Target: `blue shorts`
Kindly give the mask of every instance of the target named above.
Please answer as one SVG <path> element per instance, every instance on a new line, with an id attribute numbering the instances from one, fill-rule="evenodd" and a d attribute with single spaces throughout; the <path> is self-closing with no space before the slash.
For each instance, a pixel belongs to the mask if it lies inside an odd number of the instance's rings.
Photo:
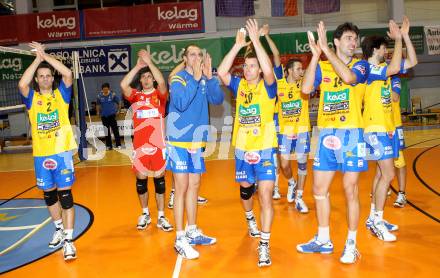
<path id="1" fill-rule="evenodd" d="M 303 132 L 305 133 L 301 133 L 294 135 L 290 135 L 278 134 L 278 150 L 280 154 L 290 154 L 294 152 L 297 153 L 309 153 L 310 151 L 310 137 L 309 132 Z"/>
<path id="2" fill-rule="evenodd" d="M 279 124 L 278 113 L 274 113 L 274 122 L 277 134 L 279 131 Z"/>
<path id="3" fill-rule="evenodd" d="M 34 156 L 34 166 L 37 184 L 37 187 L 42 190 L 48 190 L 52 189 L 56 187 L 60 189 L 72 186 L 75 180 L 72 153 L 72 151 L 68 151 L 50 156 Z"/>
<path id="4" fill-rule="evenodd" d="M 174 173 L 195 173 L 197 174 L 206 172 L 204 160 L 202 156 L 203 152 L 203 148 L 190 149 L 173 146 L 167 143 L 166 156 L 166 169 L 171 171 Z"/>
<path id="5" fill-rule="evenodd" d="M 376 161 L 380 160 L 393 159 L 398 157 L 399 146 L 397 141 L 393 139 L 394 137 L 394 132 L 370 132 L 364 134 L 364 139 L 367 144 L 367 150 L 368 148 L 367 156 L 367 160 L 372 160 Z"/>
<path id="6" fill-rule="evenodd" d="M 363 138 L 363 129 L 336 129 L 331 128 L 327 129 L 322 129 L 319 134 L 318 145 L 314 160 L 313 167 L 314 170 L 325 171 L 358 172 L 360 172 L 368 170 L 368 165 L 365 159 L 366 155 L 366 145 Z"/>
<path id="7" fill-rule="evenodd" d="M 401 126 L 397 127 L 396 126 L 396 130 L 394 134 L 394 138 L 393 138 L 397 143 L 398 141 L 399 148 L 400 150 L 404 150 L 405 149 L 405 145 L 404 134 L 403 127 Z"/>
<path id="8" fill-rule="evenodd" d="M 235 154 L 236 182 L 243 182 L 254 183 L 258 180 L 268 180 L 275 181 L 276 176 L 276 154 L 275 149 L 270 149 L 259 151 L 248 152 L 237 149 L 235 150 Z"/>

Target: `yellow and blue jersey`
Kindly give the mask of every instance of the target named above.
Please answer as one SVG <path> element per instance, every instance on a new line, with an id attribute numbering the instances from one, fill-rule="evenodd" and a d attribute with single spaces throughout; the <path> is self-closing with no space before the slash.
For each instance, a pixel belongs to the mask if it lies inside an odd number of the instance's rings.
<path id="1" fill-rule="evenodd" d="M 392 101 L 392 106 L 394 123 L 396 127 L 398 127 L 402 126 L 401 112 L 400 105 L 400 101 L 396 102 Z M 396 93 L 400 96 L 401 90 L 401 83 L 400 79 L 397 75 L 393 75 L 395 76 L 392 76 L 391 81 L 392 91 Z"/>
<path id="2" fill-rule="evenodd" d="M 315 72 L 314 89 L 320 88 L 320 97 L 318 113 L 318 128 L 336 128 L 340 129 L 359 128 L 363 128 L 363 121 L 361 113 L 362 99 L 365 92 L 365 83 L 369 74 L 369 66 L 367 61 L 353 58 L 347 65 L 356 76 L 356 82 L 353 84 L 345 84 L 339 76 L 335 72 L 330 62 L 326 61 L 320 61 Z"/>
<path id="3" fill-rule="evenodd" d="M 279 133 L 285 135 L 302 133 L 310 131 L 310 127 L 309 110 L 308 106 L 309 96 L 301 93 L 302 79 L 294 83 L 288 83 L 286 78 L 283 77 L 283 72 L 282 65 L 278 67 L 274 67 L 274 71 L 277 81 L 277 102 L 276 111 L 278 115 Z"/>
<path id="4" fill-rule="evenodd" d="M 49 94 L 42 94 L 32 89 L 31 88 L 27 97 L 21 97 L 28 110 L 32 133 L 33 151 L 33 156 L 48 156 L 61 153 L 72 150 L 76 148 L 76 144 L 73 132 L 69 121 L 68 110 L 72 92 L 72 87 L 67 88 L 61 79 L 59 87 Z"/>
<path id="5" fill-rule="evenodd" d="M 266 84 L 264 80 L 260 80 L 258 84 L 249 84 L 246 80 L 232 75 L 229 87 L 236 99 L 236 112 L 232 143 L 237 149 L 245 151 L 258 151 L 277 147 L 277 140 L 275 126 L 273 119 L 275 110 L 275 103 L 277 91 L 277 82 L 270 85 Z"/>

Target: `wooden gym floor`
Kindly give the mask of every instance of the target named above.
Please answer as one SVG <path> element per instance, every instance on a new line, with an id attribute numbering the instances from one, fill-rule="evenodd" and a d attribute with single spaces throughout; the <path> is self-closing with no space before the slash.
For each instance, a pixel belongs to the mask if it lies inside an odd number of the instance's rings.
<path id="1" fill-rule="evenodd" d="M 300 214 L 284 199 L 287 189 L 285 177 L 279 178 L 283 199 L 274 202 L 275 213 L 271 242 L 272 266 L 260 270 L 257 266 L 257 240 L 248 237 L 244 214 L 240 204 L 238 186 L 234 181 L 234 160 L 210 160 L 206 162 L 207 172 L 202 178 L 201 195 L 210 199 L 206 205 L 198 206 L 198 224 L 206 234 L 217 237 L 218 242 L 215 246 L 198 247 L 200 259 L 192 261 L 183 260 L 180 266 L 173 248 L 175 232 L 165 233 L 155 227 L 157 213 L 153 194 L 150 194 L 150 209 L 153 222 L 144 232 L 136 230 L 137 218 L 141 212 L 135 191 L 135 179 L 127 156 L 116 151 L 107 152 L 104 159 L 79 163 L 76 167 L 76 182 L 73 189 L 75 202 L 85 206 L 94 213 L 94 222 L 90 229 L 75 242 L 79 258 L 67 264 L 63 261 L 61 251 L 7 273 L 3 277 L 129 277 L 172 277 L 174 271 L 184 277 L 377 277 L 392 275 L 396 277 L 430 277 L 440 272 L 439 260 L 440 232 L 439 172 L 440 156 L 440 129 L 410 131 L 405 133 L 407 146 L 413 146 L 405 150 L 408 172 L 407 196 L 410 202 L 402 210 L 391 206 L 396 197 L 395 191 L 388 199 L 384 217 L 391 222 L 399 225 L 398 241 L 394 243 L 385 243 L 372 236 L 366 229 L 364 223 L 369 211 L 369 193 L 374 172 L 374 164 L 370 163 L 370 170 L 362 175 L 360 181 L 361 217 L 358 232 L 358 248 L 362 256 L 355 265 L 342 265 L 339 260 L 347 233 L 345 201 L 342 192 L 341 175 L 337 174 L 331 188 L 331 201 L 332 207 L 330 232 L 336 250 L 333 255 L 300 254 L 296 250 L 296 244 L 308 241 L 317 230 L 314 205 L 311 193 L 311 159 L 308 166 L 309 173 L 304 198 L 311 211 L 305 215 Z M 0 199 L 9 199 L 35 184 L 31 154 L 1 154 L 0 159 Z M 42 198 L 41 192 L 34 187 L 16 198 Z M 170 173 L 167 173 L 167 200 L 170 187 Z M 166 208 L 166 216 L 172 221 L 172 211 Z M 258 212 L 257 201 L 254 211 Z M 149 190 L 153 191 L 150 180 Z M 395 181 L 392 188 L 397 189 Z"/>

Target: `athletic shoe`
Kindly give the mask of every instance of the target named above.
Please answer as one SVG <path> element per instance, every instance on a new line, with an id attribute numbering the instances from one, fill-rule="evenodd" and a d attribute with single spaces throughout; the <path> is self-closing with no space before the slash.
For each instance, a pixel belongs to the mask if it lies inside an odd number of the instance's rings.
<path id="1" fill-rule="evenodd" d="M 187 259 L 195 259 L 199 257 L 199 252 L 189 245 L 187 238 L 184 235 L 183 237 L 177 238 L 175 241 L 175 243 L 174 248 L 176 252 L 184 258 Z"/>
<path id="2" fill-rule="evenodd" d="M 169 209 L 173 209 L 174 201 L 174 196 L 175 190 L 171 190 L 170 192 L 169 201 L 167 206 Z"/>
<path id="3" fill-rule="evenodd" d="M 258 228 L 255 217 L 253 217 L 249 219 L 246 219 L 248 227 L 248 230 L 249 236 L 257 238 L 261 236 L 261 234 Z"/>
<path id="4" fill-rule="evenodd" d="M 168 219 L 163 216 L 161 216 L 158 220 L 157 227 L 162 230 L 166 232 L 172 231 L 173 230 L 173 226 L 169 223 Z"/>
<path id="5" fill-rule="evenodd" d="M 350 239 L 346 241 L 346 242 L 344 250 L 340 259 L 340 262 L 346 264 L 352 264 L 356 262 L 357 258 L 360 258 L 360 254 L 357 249 L 356 246 L 355 242 L 351 239 Z"/>
<path id="6" fill-rule="evenodd" d="M 307 211 L 309 211 L 307 206 L 303 200 L 302 198 L 295 198 L 295 208 L 299 211 L 297 212 L 304 213 L 304 214 L 309 212 Z"/>
<path id="7" fill-rule="evenodd" d="M 373 235 L 374 235 L 381 240 L 388 242 L 392 242 L 397 240 L 395 239 L 397 239 L 395 235 L 389 232 L 389 231 L 385 225 L 385 223 L 383 220 L 376 223 L 373 222 L 373 225 L 369 226 L 371 227 L 369 228 Z"/>
<path id="8" fill-rule="evenodd" d="M 196 228 L 196 229 L 189 230 L 186 232 L 186 236 L 190 245 L 211 245 L 216 243 L 216 238 L 210 237 L 203 234 L 201 230 Z"/>
<path id="9" fill-rule="evenodd" d="M 389 221 L 383 220 L 385 225 L 385 226 L 388 230 L 389 231 L 393 232 L 398 230 L 399 228 L 399 226 L 388 222 Z M 373 224 L 373 219 L 372 221 L 369 217 L 366 222 L 366 226 L 369 230 L 370 228 Z"/>
<path id="10" fill-rule="evenodd" d="M 64 229 L 59 228 L 58 230 L 57 228 L 53 235 L 52 239 L 49 243 L 49 248 L 56 248 L 60 246 L 60 245 L 64 243 L 65 238 L 65 234 L 63 230 Z"/>
<path id="11" fill-rule="evenodd" d="M 207 198 L 201 197 L 203 196 L 198 196 L 197 201 L 198 205 L 205 204 L 208 202 Z"/>
<path id="12" fill-rule="evenodd" d="M 281 197 L 279 190 L 279 187 L 275 186 L 277 187 L 274 187 L 273 194 L 273 198 L 274 200 L 278 200 L 282 198 Z"/>
<path id="13" fill-rule="evenodd" d="M 76 249 L 72 241 L 66 239 L 64 242 L 63 249 L 63 253 L 64 259 L 65 261 L 72 260 L 77 258 L 76 253 Z"/>
<path id="14" fill-rule="evenodd" d="M 317 234 L 314 238 L 307 243 L 297 245 L 297 251 L 301 252 L 302 253 L 314 253 L 329 254 L 333 253 L 334 248 L 332 243 L 330 239 L 327 243 L 322 243 L 317 240 Z"/>
<path id="15" fill-rule="evenodd" d="M 393 205 L 395 206 L 393 207 L 403 208 L 407 202 L 406 195 L 405 193 L 401 192 L 399 192 L 396 200 Z"/>
<path id="16" fill-rule="evenodd" d="M 295 180 L 293 183 L 288 183 L 288 188 L 287 199 L 288 203 L 293 203 L 295 199 L 296 189 L 297 184 Z"/>
<path id="17" fill-rule="evenodd" d="M 259 260 L 258 262 L 258 266 L 260 267 L 269 266 L 271 265 L 270 250 L 269 243 L 267 242 L 260 242 L 258 248 L 257 247 Z"/>
<path id="18" fill-rule="evenodd" d="M 116 146 L 116 148 L 114 149 L 120 150 L 123 148 L 120 146 Z"/>
<path id="19" fill-rule="evenodd" d="M 151 218 L 149 214 L 145 214 L 145 213 L 140 216 L 139 216 L 138 220 L 137 229 L 140 230 L 144 230 L 151 222 Z"/>

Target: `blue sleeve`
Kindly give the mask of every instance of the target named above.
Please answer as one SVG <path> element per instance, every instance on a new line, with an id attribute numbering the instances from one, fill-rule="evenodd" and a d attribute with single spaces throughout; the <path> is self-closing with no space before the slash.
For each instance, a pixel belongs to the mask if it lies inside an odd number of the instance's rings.
<path id="1" fill-rule="evenodd" d="M 21 93 L 20 91 L 20 95 L 21 97 L 23 102 L 28 110 L 31 108 L 34 94 L 34 90 L 30 88 L 29 91 L 28 96 L 26 97 L 24 97 Z"/>
<path id="2" fill-rule="evenodd" d="M 368 61 L 363 60 L 359 60 L 361 61 L 356 62 L 351 69 L 351 70 L 356 76 L 356 83 L 354 84 L 353 85 L 366 82 L 369 75 L 370 70 Z M 386 72 L 385 70 L 385 74 L 386 76 Z"/>
<path id="3" fill-rule="evenodd" d="M 399 74 L 406 74 L 407 72 L 407 71 L 404 66 L 405 64 L 405 59 L 402 59 L 401 63 L 400 68 Z"/>
<path id="4" fill-rule="evenodd" d="M 283 78 L 284 77 L 283 72 L 283 68 L 281 64 L 280 66 L 276 67 L 278 66 L 274 66 L 274 70 L 275 78 L 278 80 Z"/>
<path id="5" fill-rule="evenodd" d="M 67 88 L 62 79 L 61 80 L 58 88 L 62 96 L 65 103 L 68 104 L 69 104 L 71 99 L 72 93 L 72 86 L 71 86 Z"/>
<path id="6" fill-rule="evenodd" d="M 178 111 L 182 112 L 186 110 L 194 99 L 197 93 L 199 83 L 193 79 L 195 78 L 190 78 L 186 81 L 181 75 L 177 75 L 172 77 L 171 81 L 170 90 L 170 100 Z"/>
<path id="7" fill-rule="evenodd" d="M 392 91 L 400 95 L 401 91 L 401 82 L 400 78 L 396 75 L 395 75 L 391 77 L 391 81 Z"/>
<path id="8" fill-rule="evenodd" d="M 272 99 L 276 97 L 277 95 L 277 82 L 274 82 L 270 85 L 268 85 L 264 80 L 264 85 L 268 94 L 269 98 Z"/>
<path id="9" fill-rule="evenodd" d="M 120 102 L 121 101 L 119 96 L 115 93 L 113 100 L 116 104 L 119 104 Z"/>
<path id="10" fill-rule="evenodd" d="M 319 64 L 318 64 L 316 69 L 315 72 L 315 77 L 313 86 L 315 91 L 317 90 L 320 85 L 322 81 L 322 72 Z"/>
<path id="11" fill-rule="evenodd" d="M 367 84 L 371 84 L 371 82 L 381 80 L 379 81 L 384 81 L 388 79 L 388 77 L 386 73 L 387 71 L 388 66 L 383 66 L 369 64 L 369 72 L 367 80 Z"/>
<path id="12" fill-rule="evenodd" d="M 241 78 L 237 76 L 233 75 L 231 76 L 230 85 L 229 83 L 228 87 L 232 92 L 235 99 L 237 97 L 237 93 L 240 81 L 241 81 Z"/>
<path id="13" fill-rule="evenodd" d="M 217 78 L 212 78 L 209 80 L 207 80 L 207 98 L 209 103 L 216 105 L 223 103 L 224 97 L 224 95 Z"/>

